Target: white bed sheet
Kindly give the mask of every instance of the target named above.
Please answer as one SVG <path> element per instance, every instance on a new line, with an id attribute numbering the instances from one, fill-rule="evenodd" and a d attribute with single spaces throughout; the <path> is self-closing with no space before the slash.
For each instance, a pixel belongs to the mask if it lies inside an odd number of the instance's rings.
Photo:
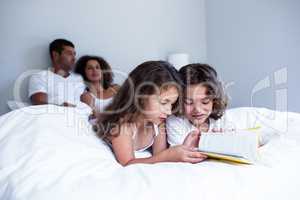
<path id="1" fill-rule="evenodd" d="M 290 138 L 296 139 L 300 133 L 300 115 L 295 113 L 289 113 L 287 120 L 290 128 L 286 131 L 280 133 L 276 130 L 283 119 L 269 121 L 268 128 L 275 126 L 272 130 L 279 133 L 260 149 L 261 157 L 261 162 L 256 165 L 234 165 L 210 160 L 197 164 L 175 163 L 162 163 L 150 165 L 140 164 L 122 167 L 118 164 L 109 148 L 95 136 L 87 122 L 86 116 L 76 109 L 53 106 L 33 106 L 14 111 L 0 117 L 0 199 L 10 200 L 91 199 L 116 199 L 133 200 L 137 199 L 150 200 L 171 199 L 232 200 L 283 199 L 300 200 L 300 175 L 299 171 L 300 165 L 300 149 L 299 142 Z M 229 112 L 238 125 L 245 124 L 245 113 L 258 112 L 268 114 L 273 112 L 267 109 L 241 108 Z M 275 112 L 280 116 L 286 113 Z"/>

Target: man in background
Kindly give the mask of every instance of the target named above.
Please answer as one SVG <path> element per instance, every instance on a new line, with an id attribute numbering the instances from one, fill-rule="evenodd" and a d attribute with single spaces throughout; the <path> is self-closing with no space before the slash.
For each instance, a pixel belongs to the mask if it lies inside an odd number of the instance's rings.
<path id="1" fill-rule="evenodd" d="M 52 67 L 47 70 L 43 70 L 39 72 L 32 75 L 29 82 L 29 97 L 33 105 L 50 104 L 65 106 L 72 106 L 74 107 L 78 104 L 80 104 L 80 95 L 84 92 L 85 86 L 82 77 L 72 72 L 76 59 L 75 47 L 73 43 L 67 40 L 63 39 L 56 39 L 50 43 L 49 47 L 49 51 L 52 64 Z"/>

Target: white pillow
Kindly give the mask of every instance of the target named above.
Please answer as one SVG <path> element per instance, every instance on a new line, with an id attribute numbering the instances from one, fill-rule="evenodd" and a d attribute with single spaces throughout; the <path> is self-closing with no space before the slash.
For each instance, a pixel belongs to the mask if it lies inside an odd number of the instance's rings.
<path id="1" fill-rule="evenodd" d="M 286 112 L 271 110 L 266 108 L 248 107 L 241 107 L 239 108 L 228 109 L 226 112 L 226 121 L 232 124 L 237 129 L 244 129 L 253 128 L 258 126 L 261 127 L 259 131 L 261 134 L 261 143 L 266 143 L 274 137 L 279 136 L 285 136 L 289 138 L 298 140 L 300 143 L 300 113 Z"/>

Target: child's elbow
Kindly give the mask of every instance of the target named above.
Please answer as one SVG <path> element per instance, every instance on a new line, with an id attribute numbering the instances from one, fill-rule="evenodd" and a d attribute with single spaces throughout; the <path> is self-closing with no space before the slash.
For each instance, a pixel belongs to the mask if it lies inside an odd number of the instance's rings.
<path id="1" fill-rule="evenodd" d="M 120 163 L 122 167 L 125 167 L 129 165 L 128 163 Z"/>
<path id="2" fill-rule="evenodd" d="M 128 166 L 128 165 L 132 164 L 132 160 L 128 160 L 126 161 L 119 161 L 119 165 L 120 164 L 124 167 Z"/>

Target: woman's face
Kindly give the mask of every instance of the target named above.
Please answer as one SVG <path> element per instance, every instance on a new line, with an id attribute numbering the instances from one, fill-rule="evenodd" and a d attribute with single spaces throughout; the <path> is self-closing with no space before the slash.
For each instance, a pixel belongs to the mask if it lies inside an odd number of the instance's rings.
<path id="1" fill-rule="evenodd" d="M 87 78 L 90 82 L 98 82 L 100 81 L 102 77 L 102 73 L 100 65 L 97 60 L 90 60 L 86 63 L 85 70 L 85 74 Z"/>
<path id="2" fill-rule="evenodd" d="M 143 111 L 144 114 L 146 119 L 151 122 L 155 124 L 160 124 L 164 122 L 168 116 L 172 114 L 172 105 L 177 101 L 179 94 L 177 88 L 174 86 L 170 86 L 165 89 L 161 90 L 160 94 L 149 95 L 145 104 Z"/>
<path id="3" fill-rule="evenodd" d="M 213 107 L 213 101 L 207 94 L 207 88 L 204 86 L 200 84 L 195 84 L 187 87 L 185 92 L 184 103 L 184 112 L 186 117 L 197 127 L 201 126 L 202 124 L 206 122 L 210 115 L 212 111 Z"/>

